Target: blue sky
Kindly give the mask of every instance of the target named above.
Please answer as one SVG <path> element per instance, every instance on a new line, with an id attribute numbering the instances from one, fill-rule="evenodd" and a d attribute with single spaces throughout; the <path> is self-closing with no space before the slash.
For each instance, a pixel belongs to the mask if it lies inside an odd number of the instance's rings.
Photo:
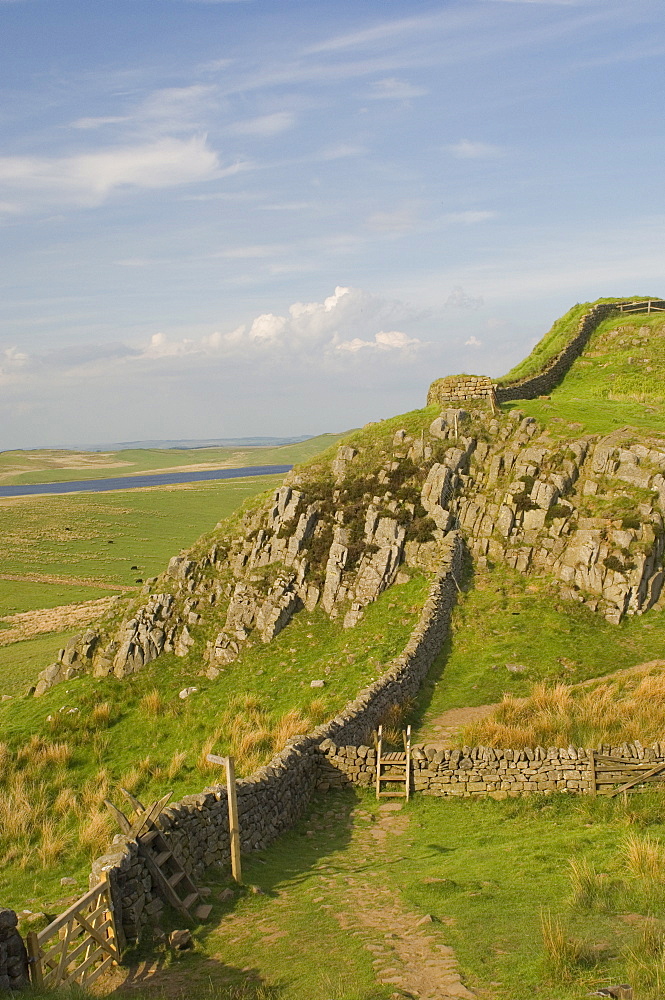
<path id="1" fill-rule="evenodd" d="M 498 375 L 510 368 L 570 305 L 605 295 L 664 294 L 665 10 L 661 0 L 455 0 L 437 3 L 359 0 L 0 0 L 0 449 L 139 439 L 301 434 L 343 429 L 422 405 L 430 380 L 461 371 Z"/>

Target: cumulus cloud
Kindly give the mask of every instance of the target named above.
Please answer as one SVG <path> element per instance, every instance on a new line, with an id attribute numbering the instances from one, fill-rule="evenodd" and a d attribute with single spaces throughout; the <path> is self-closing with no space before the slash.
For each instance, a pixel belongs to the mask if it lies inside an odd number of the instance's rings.
<path id="1" fill-rule="evenodd" d="M 408 100 L 415 97 L 423 96 L 429 92 L 424 89 L 394 77 L 376 81 L 371 84 L 369 98 L 373 100 Z"/>
<path id="2" fill-rule="evenodd" d="M 0 381 L 4 382 L 38 378 L 52 386 L 59 381 L 69 386 L 77 380 L 89 383 L 91 379 L 120 380 L 167 373 L 184 381 L 197 378 L 215 368 L 222 370 L 250 367 L 254 374 L 267 370 L 293 374 L 297 369 L 321 371 L 327 366 L 334 370 L 356 358 L 412 359 L 423 344 L 419 339 L 399 329 L 396 324 L 414 320 L 414 312 L 402 303 L 376 297 L 360 289 L 337 286 L 332 294 L 321 301 L 297 301 L 282 313 L 265 312 L 230 330 L 174 336 L 162 331 L 152 334 L 147 341 L 133 345 L 121 343 L 77 344 L 29 357 L 15 346 L 0 353 Z"/>
<path id="3" fill-rule="evenodd" d="M 465 341 L 465 346 L 469 346 L 478 347 L 482 346 L 482 341 L 478 340 L 473 334 L 469 339 Z"/>
<path id="4" fill-rule="evenodd" d="M 30 359 L 28 355 L 14 346 L 13 346 L 0 351 L 0 383 L 5 385 L 16 380 L 17 376 L 29 365 Z"/>
<path id="5" fill-rule="evenodd" d="M 469 296 L 460 285 L 456 285 L 452 290 L 445 302 L 445 306 L 449 308 L 464 309 L 479 309 L 484 303 L 482 296 L 476 297 Z"/>
<path id="6" fill-rule="evenodd" d="M 54 158 L 0 156 L 0 192 L 14 195 L 25 209 L 34 204 L 70 204 L 92 206 L 100 204 L 116 191 L 123 189 L 160 189 L 212 180 L 234 173 L 243 168 L 242 163 L 222 168 L 217 153 L 209 147 L 205 136 L 196 136 L 186 140 L 166 138 L 147 143 L 109 147 L 68 157 Z"/>
<path id="7" fill-rule="evenodd" d="M 412 338 L 400 331 L 380 332 L 375 335 L 374 339 L 369 341 L 356 338 L 352 340 L 339 342 L 334 345 L 337 351 L 356 353 L 363 350 L 400 351 L 412 350 L 421 346 L 423 342 L 416 338 Z"/>
<path id="8" fill-rule="evenodd" d="M 492 144 L 464 139 L 462 139 L 448 147 L 455 157 L 462 159 L 490 159 L 502 155 L 500 148 Z"/>

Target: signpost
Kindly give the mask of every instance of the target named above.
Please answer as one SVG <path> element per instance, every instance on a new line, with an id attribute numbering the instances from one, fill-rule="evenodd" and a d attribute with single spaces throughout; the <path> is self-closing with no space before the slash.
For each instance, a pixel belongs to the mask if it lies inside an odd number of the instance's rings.
<path id="1" fill-rule="evenodd" d="M 240 850 L 240 832 L 237 801 L 235 771 L 233 758 L 220 756 L 213 754 L 207 754 L 207 761 L 224 766 L 226 771 L 226 778 L 230 839 L 231 864 L 233 879 L 240 884 L 242 880 Z"/>

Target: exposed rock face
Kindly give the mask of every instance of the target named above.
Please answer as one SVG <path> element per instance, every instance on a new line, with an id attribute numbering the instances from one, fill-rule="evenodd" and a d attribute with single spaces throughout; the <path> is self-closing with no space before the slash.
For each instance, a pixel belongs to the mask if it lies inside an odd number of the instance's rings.
<path id="1" fill-rule="evenodd" d="M 476 560 L 504 562 L 521 573 L 549 574 L 560 583 L 563 595 L 586 603 L 614 622 L 653 606 L 663 587 L 665 452 L 648 440 L 638 443 L 626 431 L 559 442 L 519 410 L 504 414 L 448 408 L 414 437 L 403 428 L 390 433 L 370 468 L 360 447 L 341 446 L 332 464 L 293 474 L 266 505 L 243 516 L 234 538 L 219 535 L 172 559 L 157 588 L 115 631 L 105 636 L 91 631 L 76 638 L 40 676 L 36 695 L 58 681 L 91 669 L 96 676 L 131 674 L 167 651 L 186 657 L 198 639 L 205 641 L 204 668 L 211 679 L 239 656 L 247 642 L 270 642 L 301 609 L 320 605 L 330 617 L 341 616 L 345 627 L 353 627 L 381 592 L 394 583 L 402 565 L 436 574 L 450 533 L 460 527 Z"/>

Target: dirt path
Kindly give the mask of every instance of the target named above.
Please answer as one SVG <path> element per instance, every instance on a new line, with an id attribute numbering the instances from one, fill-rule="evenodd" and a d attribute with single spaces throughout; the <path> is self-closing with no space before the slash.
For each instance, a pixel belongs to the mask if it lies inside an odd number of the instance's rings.
<path id="1" fill-rule="evenodd" d="M 261 878 L 262 894 L 219 907 L 217 889 L 209 898 L 215 905 L 210 921 L 195 933 L 196 949 L 186 960 L 186 967 L 174 965 L 161 947 L 150 956 L 115 971 L 99 992 L 132 995 L 136 989 L 161 997 L 182 997 L 184 989 L 194 996 L 199 987 L 234 986 L 251 1000 L 268 997 L 286 979 L 294 984 L 288 996 L 321 1000 L 358 991 L 345 977 L 358 961 L 366 971 L 371 964 L 375 982 L 391 989 L 392 1000 L 475 1000 L 475 995 L 463 983 L 454 954 L 446 939 L 446 925 L 406 905 L 390 875 L 408 849 L 403 839 L 408 833 L 409 815 L 399 802 L 384 803 L 377 812 L 332 794 L 310 816 L 302 851 L 278 859 L 281 876 L 272 882 L 264 862 L 245 861 L 252 878 Z M 332 844 L 344 831 L 349 835 L 340 847 Z M 286 871 L 288 859 L 296 864 Z M 307 969 L 316 970 L 310 980 Z"/>
<path id="2" fill-rule="evenodd" d="M 366 862 L 373 860 L 384 861 L 399 848 L 399 839 L 408 831 L 409 819 L 398 801 L 379 806 L 379 817 L 377 823 L 358 824 L 346 855 L 350 871 L 357 870 L 365 874 L 333 876 L 323 880 L 322 888 L 338 890 L 341 878 L 345 905 L 334 914 L 342 929 L 358 936 L 366 949 L 373 954 L 377 980 L 382 984 L 396 987 L 395 1000 L 405 995 L 427 1000 L 471 1000 L 475 995 L 463 985 L 453 951 L 445 942 L 445 928 L 428 915 L 423 916 L 409 909 L 401 899 L 399 892 L 381 878 L 382 868 L 372 871 Z M 371 813 L 358 812 L 358 820 L 371 819 Z"/>
<path id="3" fill-rule="evenodd" d="M 463 727 L 487 717 L 498 707 L 498 703 L 477 706 L 451 709 L 428 721 L 416 735 L 413 742 L 437 745 L 444 748 L 450 747 L 453 739 Z"/>
<path id="4" fill-rule="evenodd" d="M 107 581 L 101 581 L 90 578 L 82 578 L 44 574 L 30 573 L 28 574 L 0 574 L 0 580 L 18 582 L 27 582 L 77 586 L 88 586 L 102 590 L 129 592 L 135 592 L 139 590 L 139 586 L 131 585 L 114 584 Z"/>

